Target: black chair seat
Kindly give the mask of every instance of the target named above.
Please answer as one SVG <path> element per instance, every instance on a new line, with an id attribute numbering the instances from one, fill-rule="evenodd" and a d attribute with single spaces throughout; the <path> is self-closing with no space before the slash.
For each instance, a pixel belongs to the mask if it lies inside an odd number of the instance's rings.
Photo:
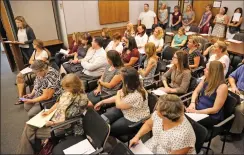
<path id="1" fill-rule="evenodd" d="M 64 155 L 63 149 L 64 150 L 77 143 L 87 138 L 84 136 L 75 136 L 77 137 L 71 136 L 69 136 L 67 137 L 59 143 L 53 148 L 52 154 Z"/>
<path id="2" fill-rule="evenodd" d="M 116 138 L 119 140 L 124 143 L 128 142 L 129 141 L 134 137 L 136 133 L 134 134 L 121 136 Z"/>

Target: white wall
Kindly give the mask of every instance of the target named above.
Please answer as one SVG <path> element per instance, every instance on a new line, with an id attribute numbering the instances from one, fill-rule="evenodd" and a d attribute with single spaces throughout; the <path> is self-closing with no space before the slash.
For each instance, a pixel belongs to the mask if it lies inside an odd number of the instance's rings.
<path id="1" fill-rule="evenodd" d="M 45 41 L 48 40 L 58 39 L 53 10 L 51 1 L 34 1 L 24 0 L 26 1 L 20 0 L 11 0 L 10 3 L 13 11 L 14 17 L 19 16 L 23 16 L 26 20 L 28 24 L 32 27 L 35 34 L 37 38 Z"/>
<path id="2" fill-rule="evenodd" d="M 244 1 L 240 1 L 238 0 L 239 1 L 235 0 L 237 1 L 222 1 L 221 7 L 228 7 L 228 10 L 227 15 L 231 18 L 233 15 L 235 9 L 239 7 L 241 7 L 243 10 L 244 12 Z M 244 29 L 244 23 L 243 21 L 241 28 L 242 29 Z M 243 11 L 243 15 L 244 17 L 244 13 Z"/>
<path id="3" fill-rule="evenodd" d="M 104 27 L 109 27 L 109 28 L 125 26 L 126 22 L 112 24 L 100 25 L 99 18 L 98 1 L 67 1 L 63 0 L 63 8 L 64 16 L 66 24 L 67 33 L 70 34 L 73 32 L 81 31 L 80 32 L 96 30 L 102 29 Z M 141 11 L 143 11 L 144 2 L 149 4 L 151 10 L 154 10 L 154 1 L 138 1 L 130 0 L 129 3 L 129 21 L 133 23 L 133 24 L 137 24 L 137 20 Z"/>

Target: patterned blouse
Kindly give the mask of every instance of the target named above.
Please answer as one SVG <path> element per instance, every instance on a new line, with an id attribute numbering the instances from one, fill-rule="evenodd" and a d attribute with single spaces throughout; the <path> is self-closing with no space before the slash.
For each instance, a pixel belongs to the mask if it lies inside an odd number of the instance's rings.
<path id="1" fill-rule="evenodd" d="M 137 122 L 150 115 L 150 113 L 148 105 L 148 96 L 146 93 L 146 99 L 144 102 L 142 95 L 136 90 L 132 93 L 130 93 L 124 97 L 122 97 L 122 102 L 123 102 L 132 106 L 132 108 L 124 110 L 122 110 L 122 112 L 125 118 L 132 122 Z"/>
<path id="2" fill-rule="evenodd" d="M 196 154 L 195 147 L 196 137 L 193 128 L 185 116 L 184 119 L 182 123 L 175 127 L 165 131 L 163 129 L 163 121 L 158 115 L 156 111 L 152 114 L 153 125 L 152 129 L 153 135 L 153 137 L 146 142 L 145 145 L 155 154 L 170 154 L 171 151 L 175 150 L 179 150 L 184 148 L 191 147 L 191 148 L 187 154 Z"/>
<path id="3" fill-rule="evenodd" d="M 34 80 L 34 84 L 35 96 L 37 97 L 41 96 L 43 94 L 43 90 L 46 89 L 54 89 L 54 93 L 53 97 L 57 97 L 61 94 L 62 90 L 60 84 L 61 79 L 58 71 L 51 67 L 49 67 L 48 70 L 47 74 L 43 77 L 36 77 L 35 82 Z"/>

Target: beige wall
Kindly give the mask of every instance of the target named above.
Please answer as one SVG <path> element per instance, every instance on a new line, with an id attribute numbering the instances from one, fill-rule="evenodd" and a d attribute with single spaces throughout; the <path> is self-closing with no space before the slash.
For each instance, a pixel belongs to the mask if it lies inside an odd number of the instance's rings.
<path id="1" fill-rule="evenodd" d="M 17 0 L 11 0 L 10 2 L 13 12 L 14 16 L 23 16 L 26 20 L 27 22 L 33 29 L 37 38 L 45 41 L 47 40 L 58 39 L 53 10 L 51 1 L 33 1 L 27 0 L 29 1 Z"/>
<path id="2" fill-rule="evenodd" d="M 63 0 L 63 8 L 59 6 L 59 9 L 63 9 L 66 25 L 67 33 L 70 34 L 73 32 L 81 31 L 82 32 L 102 29 L 104 27 L 110 27 L 110 28 L 114 27 L 118 27 L 125 26 L 126 22 L 112 24 L 100 25 L 99 21 L 98 2 L 99 1 L 67 1 Z M 137 24 L 137 20 L 141 11 L 143 11 L 143 5 L 144 3 L 148 3 L 150 5 L 150 9 L 153 10 L 154 8 L 154 1 L 140 1 L 130 0 L 129 3 L 129 21 L 133 23 L 133 24 Z"/>

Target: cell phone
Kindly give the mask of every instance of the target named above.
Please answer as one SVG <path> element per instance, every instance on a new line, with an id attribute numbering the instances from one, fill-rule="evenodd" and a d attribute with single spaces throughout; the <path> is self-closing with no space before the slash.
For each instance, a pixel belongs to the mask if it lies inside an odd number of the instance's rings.
<path id="1" fill-rule="evenodd" d="M 28 100 L 25 98 L 18 98 L 22 101 Z"/>

